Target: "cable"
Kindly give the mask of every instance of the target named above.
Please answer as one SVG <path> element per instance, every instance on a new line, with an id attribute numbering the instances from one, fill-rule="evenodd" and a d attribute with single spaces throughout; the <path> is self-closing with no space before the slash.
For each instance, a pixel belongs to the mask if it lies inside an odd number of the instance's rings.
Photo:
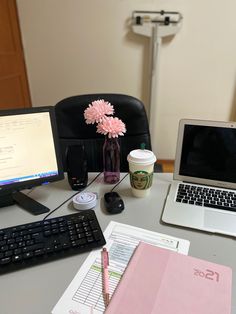
<path id="1" fill-rule="evenodd" d="M 128 175 L 130 174 L 128 173 L 126 173 L 124 177 L 112 188 L 110 192 L 114 192 L 113 191 L 127 176 Z"/>
<path id="2" fill-rule="evenodd" d="M 62 206 L 76 195 L 88 188 L 100 175 L 103 172 L 100 172 L 86 187 L 75 193 L 59 205 L 54 209 L 47 214 L 43 219 L 43 221 L 47 219 L 48 217 Z"/>
<path id="3" fill-rule="evenodd" d="M 43 219 L 43 221 L 45 220 L 53 213 L 66 203 L 75 196 L 86 189 L 100 176 L 102 172 L 100 172 L 84 189 L 82 189 L 79 191 L 75 193 L 59 205 L 54 209 L 47 214 Z M 129 173 L 126 173 L 124 177 L 111 189 L 111 192 L 126 178 Z"/>

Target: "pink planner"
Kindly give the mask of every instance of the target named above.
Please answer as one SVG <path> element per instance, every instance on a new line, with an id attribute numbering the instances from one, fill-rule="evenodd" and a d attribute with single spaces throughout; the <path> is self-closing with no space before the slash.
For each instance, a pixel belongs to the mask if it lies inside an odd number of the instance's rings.
<path id="1" fill-rule="evenodd" d="M 105 312 L 107 314 L 231 314 L 231 308 L 232 269 L 228 267 L 178 253 L 141 242 L 134 253 L 129 263 L 117 288 L 113 295 Z"/>

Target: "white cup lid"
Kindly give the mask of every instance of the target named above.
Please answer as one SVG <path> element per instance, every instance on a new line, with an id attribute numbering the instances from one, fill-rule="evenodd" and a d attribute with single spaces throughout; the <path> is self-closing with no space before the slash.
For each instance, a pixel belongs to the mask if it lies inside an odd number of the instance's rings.
<path id="1" fill-rule="evenodd" d="M 144 149 L 137 149 L 130 152 L 127 158 L 128 162 L 132 162 L 133 163 L 147 165 L 152 164 L 156 161 L 156 157 L 152 151 Z"/>

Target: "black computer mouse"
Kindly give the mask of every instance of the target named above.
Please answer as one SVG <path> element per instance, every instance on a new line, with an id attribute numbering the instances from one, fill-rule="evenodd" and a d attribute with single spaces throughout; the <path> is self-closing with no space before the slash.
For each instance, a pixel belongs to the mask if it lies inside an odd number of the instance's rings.
<path id="1" fill-rule="evenodd" d="M 104 194 L 104 204 L 107 211 L 112 214 L 117 214 L 123 211 L 125 207 L 122 199 L 118 193 L 116 192 L 108 192 Z"/>

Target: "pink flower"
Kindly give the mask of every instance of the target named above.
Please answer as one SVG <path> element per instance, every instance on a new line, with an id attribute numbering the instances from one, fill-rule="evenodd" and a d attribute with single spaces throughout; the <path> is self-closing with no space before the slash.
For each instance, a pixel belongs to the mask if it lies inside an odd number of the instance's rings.
<path id="1" fill-rule="evenodd" d="M 93 103 L 88 105 L 90 106 L 84 111 L 85 122 L 88 124 L 92 124 L 101 122 L 106 115 L 113 115 L 114 111 L 113 106 L 108 102 L 101 99 L 102 100 L 98 100 L 91 102 Z"/>
<path id="2" fill-rule="evenodd" d="M 112 117 L 108 115 L 114 115 L 114 109 L 112 105 L 108 102 L 102 99 L 100 100 L 96 100 L 92 102 L 89 106 L 84 112 L 85 122 L 88 124 L 92 124 L 97 123 L 97 132 L 101 134 L 108 135 L 109 138 L 114 138 L 119 136 L 119 135 L 123 136 L 126 131 L 126 129 L 125 125 L 121 120 L 116 117 Z"/>
<path id="3" fill-rule="evenodd" d="M 97 132 L 106 135 L 108 135 L 109 138 L 114 138 L 119 136 L 119 135 L 123 136 L 126 131 L 126 129 L 125 125 L 121 120 L 116 117 L 105 117 L 97 126 Z"/>

